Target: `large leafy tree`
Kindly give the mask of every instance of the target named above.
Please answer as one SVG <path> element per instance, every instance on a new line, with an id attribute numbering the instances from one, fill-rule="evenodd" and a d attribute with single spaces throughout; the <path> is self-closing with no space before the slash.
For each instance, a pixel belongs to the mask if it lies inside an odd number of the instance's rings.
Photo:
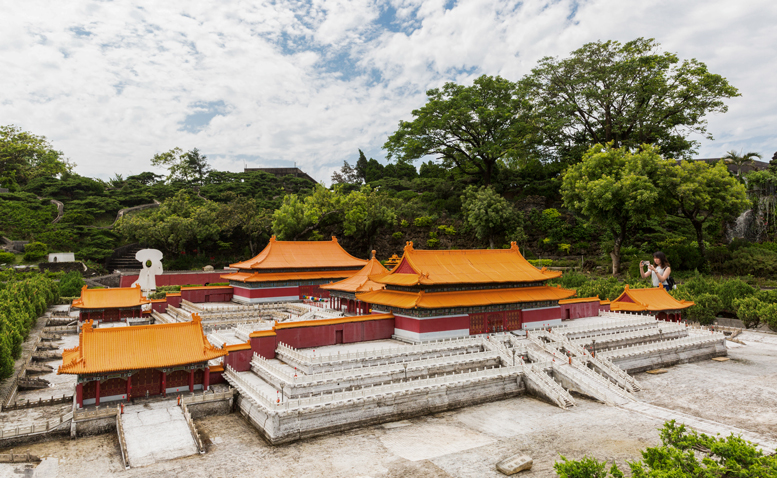
<path id="1" fill-rule="evenodd" d="M 470 186 L 465 191 L 461 198 L 462 202 L 462 211 L 465 223 L 474 230 L 477 237 L 482 240 L 487 239 L 489 243 L 489 248 L 493 249 L 496 235 L 506 231 L 516 223 L 516 212 L 510 203 L 490 186 L 484 186 L 480 187 Z"/>
<path id="2" fill-rule="evenodd" d="M 374 239 L 381 228 L 394 224 L 397 216 L 391 200 L 384 194 L 380 193 L 369 186 L 363 186 L 360 190 L 351 192 L 345 199 L 346 205 L 343 227 L 346 236 L 353 236 L 369 246 L 367 252 L 374 249 Z"/>
<path id="3" fill-rule="evenodd" d="M 388 158 L 406 162 L 410 162 L 426 156 L 434 156 L 448 168 L 457 168 L 466 174 L 480 178 L 485 185 L 491 184 L 497 163 L 526 154 L 531 150 L 532 124 L 526 119 L 529 105 L 526 95 L 515 83 L 502 78 L 483 75 L 475 80 L 473 86 L 463 86 L 452 83 L 427 91 L 427 104 L 412 112 L 414 119 L 410 121 L 400 121 L 398 130 L 390 136 L 384 146 Z"/>
<path id="4" fill-rule="evenodd" d="M 704 258 L 705 253 L 704 226 L 711 219 L 727 219 L 735 217 L 744 211 L 749 205 L 745 186 L 729 173 L 726 164 L 721 160 L 714 166 L 702 161 L 681 161 L 680 164 L 664 163 L 662 171 L 656 178 L 662 192 L 662 196 L 668 200 L 665 204 L 667 213 L 686 219 L 692 224 L 696 233 L 699 250 Z"/>
<path id="5" fill-rule="evenodd" d="M 166 152 L 157 154 L 152 158 L 151 162 L 153 166 L 165 166 L 168 170 L 167 181 L 181 181 L 192 184 L 202 185 L 211 169 L 207 161 L 207 157 L 200 154 L 198 148 L 185 152 L 177 147 Z"/>
<path id="6" fill-rule="evenodd" d="M 75 165 L 65 158 L 62 152 L 53 149 L 51 145 L 44 136 L 40 136 L 27 132 L 16 126 L 10 125 L 8 126 L 0 126 L 0 185 L 7 187 L 14 187 L 18 185 L 24 185 L 34 178 L 55 176 L 72 170 Z"/>
<path id="7" fill-rule="evenodd" d="M 689 139 L 689 134 L 701 134 L 712 140 L 707 130 L 707 114 L 727 112 L 724 100 L 740 94 L 723 76 L 709 72 L 705 64 L 694 59 L 680 61 L 676 54 L 660 51 L 660 45 L 653 39 L 639 38 L 624 44 L 614 41 L 587 43 L 566 58 L 545 57 L 522 82 L 531 92 L 537 115 L 537 123 L 542 130 L 546 146 L 561 159 L 577 160 L 591 145 L 612 143 L 615 148 L 626 147 L 634 151 L 643 144 L 656 145 L 664 156 L 682 158 L 691 156 L 699 142 Z"/>
<path id="8" fill-rule="evenodd" d="M 568 168 L 562 180 L 561 192 L 566 207 L 581 214 L 602 225 L 613 235 L 613 246 L 611 253 L 613 275 L 620 271 L 621 249 L 630 230 L 662 210 L 661 194 L 654 181 L 664 163 L 672 161 L 661 159 L 655 147 L 645 146 L 640 152 L 632 153 L 624 147 L 616 148 L 609 144 L 594 146 L 584 155 L 582 161 Z"/>

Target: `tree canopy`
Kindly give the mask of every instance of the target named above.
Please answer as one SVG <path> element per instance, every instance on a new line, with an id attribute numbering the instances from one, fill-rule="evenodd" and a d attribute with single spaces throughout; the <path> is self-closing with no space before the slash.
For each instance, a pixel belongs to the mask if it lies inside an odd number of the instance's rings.
<path id="1" fill-rule="evenodd" d="M 474 176 L 487 185 L 491 184 L 498 162 L 525 155 L 531 150 L 533 127 L 527 118 L 529 103 L 526 93 L 515 83 L 502 78 L 483 75 L 475 80 L 473 86 L 464 86 L 452 83 L 427 91 L 427 104 L 412 112 L 413 121 L 400 121 L 397 131 L 392 134 L 384 145 L 388 158 L 403 162 L 410 162 L 426 156 L 434 156 L 449 168 L 455 167 L 467 175 Z"/>
<path id="2" fill-rule="evenodd" d="M 200 154 L 197 148 L 184 152 L 178 146 L 166 152 L 157 154 L 151 159 L 152 166 L 163 166 L 168 168 L 168 172 L 167 182 L 178 180 L 190 184 L 203 185 L 206 177 L 211 168 L 207 161 L 207 157 Z"/>
<path id="3" fill-rule="evenodd" d="M 739 96 L 739 92 L 722 76 L 709 72 L 705 64 L 695 59 L 681 60 L 673 53 L 660 51 L 660 45 L 653 39 L 638 38 L 623 44 L 613 41 L 587 43 L 563 59 L 545 57 L 521 82 L 528 90 L 535 109 L 537 125 L 542 132 L 545 146 L 559 159 L 576 161 L 591 145 L 612 143 L 614 148 L 625 147 L 634 151 L 644 144 L 654 145 L 665 157 L 688 158 L 699 146 L 699 142 L 688 137 L 692 134 L 700 134 L 712 140 L 707 130 L 707 114 L 727 112 L 726 99 Z"/>
<path id="4" fill-rule="evenodd" d="M 54 149 L 44 136 L 40 136 L 24 131 L 20 128 L 12 125 L 0 126 L 0 186 L 14 189 L 19 185 L 24 185 L 34 178 L 55 176 L 72 170 L 75 165 L 65 158 L 62 152 Z"/>
<path id="5" fill-rule="evenodd" d="M 561 190 L 565 206 L 601 224 L 613 235 L 613 246 L 611 253 L 613 275 L 620 271 L 621 250 L 629 230 L 661 211 L 662 207 L 660 191 L 653 182 L 663 162 L 655 147 L 647 146 L 637 153 L 631 153 L 624 147 L 616 148 L 609 144 L 594 146 L 585 154 L 581 162 L 570 167 L 564 176 Z"/>

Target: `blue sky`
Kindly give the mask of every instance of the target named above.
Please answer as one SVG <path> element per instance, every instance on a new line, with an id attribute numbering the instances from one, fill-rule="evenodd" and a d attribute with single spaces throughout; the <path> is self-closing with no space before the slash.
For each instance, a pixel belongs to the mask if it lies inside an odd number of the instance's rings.
<path id="1" fill-rule="evenodd" d="M 726 77 L 743 95 L 729 102 L 729 113 L 709 117 L 709 131 L 716 141 L 701 139 L 700 157 L 716 157 L 731 149 L 761 152 L 768 161 L 777 149 L 777 43 L 777 2 L 762 0 L 729 1 L 711 0 L 661 1 L 601 0 L 579 1 L 503 1 L 395 0 L 386 2 L 329 0 L 253 2 L 224 0 L 219 2 L 85 1 L 56 2 L 31 0 L 3 5 L 4 26 L 0 34 L 0 124 L 13 124 L 47 137 L 76 164 L 78 173 L 106 179 L 116 172 L 127 175 L 149 170 L 152 155 L 173 148 L 199 148 L 219 170 L 240 170 L 245 163 L 254 167 L 296 164 L 323 182 L 346 160 L 355 161 L 359 148 L 378 160 L 384 157 L 381 147 L 401 119 L 410 119 L 410 112 L 424 103 L 426 90 L 449 81 L 469 83 L 482 73 L 520 79 L 542 56 L 564 56 L 586 42 L 612 39 L 624 42 L 640 36 L 656 38 L 666 50 L 705 62 L 711 70 Z"/>

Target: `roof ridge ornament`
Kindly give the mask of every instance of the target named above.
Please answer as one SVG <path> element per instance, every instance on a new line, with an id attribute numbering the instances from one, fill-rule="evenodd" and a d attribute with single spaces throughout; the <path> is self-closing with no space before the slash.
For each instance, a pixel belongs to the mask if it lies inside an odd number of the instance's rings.
<path id="1" fill-rule="evenodd" d="M 376 250 L 372 250 L 371 253 L 371 259 L 375 259 L 376 257 Z"/>
<path id="2" fill-rule="evenodd" d="M 332 237 L 332 242 L 337 243 L 338 243 L 338 241 L 336 237 L 337 236 L 332 235 L 334 236 L 330 236 Z"/>
<path id="3" fill-rule="evenodd" d="M 510 249 L 520 253 L 520 250 L 518 246 L 516 241 L 511 241 L 511 245 Z"/>
<path id="4" fill-rule="evenodd" d="M 404 246 L 404 251 L 413 251 L 413 241 L 407 241 L 406 244 L 405 248 Z"/>

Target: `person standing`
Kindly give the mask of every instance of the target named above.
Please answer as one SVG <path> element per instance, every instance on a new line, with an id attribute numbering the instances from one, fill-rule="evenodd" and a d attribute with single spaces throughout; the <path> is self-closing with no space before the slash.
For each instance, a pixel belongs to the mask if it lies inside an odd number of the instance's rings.
<path id="1" fill-rule="evenodd" d="M 661 251 L 657 251 L 653 255 L 654 264 L 650 264 L 649 261 L 642 261 L 640 264 L 640 272 L 642 277 L 646 278 L 651 275 L 653 286 L 657 287 L 662 284 L 666 290 L 670 290 L 672 288 L 668 282 L 668 280 L 671 274 L 671 268 L 665 254 Z M 647 265 L 647 269 L 643 268 Z"/>

